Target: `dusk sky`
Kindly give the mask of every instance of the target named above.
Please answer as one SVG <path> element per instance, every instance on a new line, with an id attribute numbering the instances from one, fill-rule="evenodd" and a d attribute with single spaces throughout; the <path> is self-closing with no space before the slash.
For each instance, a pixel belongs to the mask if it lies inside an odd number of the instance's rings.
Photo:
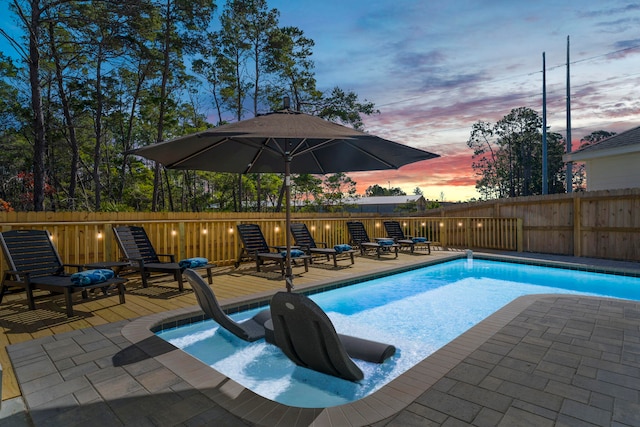
<path id="1" fill-rule="evenodd" d="M 374 184 L 401 188 L 410 195 L 417 186 L 428 199 L 455 201 L 477 197 L 474 172 L 471 167 L 471 151 L 466 145 L 473 123 L 480 120 L 494 123 L 516 107 L 530 107 L 542 114 L 542 53 L 546 51 L 547 89 L 547 120 L 551 131 L 566 135 L 566 74 L 567 36 L 570 36 L 572 131 L 574 148 L 582 137 L 600 129 L 618 132 L 640 125 L 640 4 L 629 1 L 554 0 L 532 1 L 496 0 L 490 1 L 346 0 L 270 0 L 269 5 L 281 11 L 280 25 L 295 25 L 316 42 L 314 54 L 318 84 L 324 91 L 336 86 L 357 92 L 360 98 L 374 102 L 382 114 L 366 118 L 366 130 L 380 136 L 439 154 L 441 158 L 406 166 L 396 171 L 348 174 L 358 183 L 359 192 Z"/>
<path id="2" fill-rule="evenodd" d="M 294 0 L 268 0 L 268 6 L 280 10 L 280 25 L 299 26 L 315 42 L 314 59 L 319 90 L 329 90 L 336 86 L 357 92 L 361 100 L 372 101 L 382 113 L 365 118 L 366 131 L 399 142 L 440 154 L 441 158 L 406 166 L 396 171 L 348 174 L 357 182 L 360 194 L 372 184 L 401 188 L 410 195 L 417 186 L 431 200 L 459 201 L 477 197 L 474 172 L 471 167 L 471 151 L 466 145 L 473 124 L 480 120 L 494 123 L 515 108 L 528 106 L 542 114 L 542 53 L 546 51 L 548 124 L 553 132 L 566 134 L 566 74 L 567 36 L 570 36 L 572 120 L 574 148 L 582 137 L 600 129 L 618 132 L 640 125 L 640 4 L 631 1 L 555 0 L 530 1 L 510 0 Z M 0 25 L 5 29 L 12 25 L 6 17 L 0 18 Z M 0 50 L 10 52 L 6 42 L 1 40 Z"/>

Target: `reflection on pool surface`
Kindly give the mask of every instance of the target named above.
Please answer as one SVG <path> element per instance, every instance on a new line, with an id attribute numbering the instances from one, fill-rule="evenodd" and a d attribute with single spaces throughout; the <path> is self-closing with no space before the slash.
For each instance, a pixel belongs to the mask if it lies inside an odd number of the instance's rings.
<path id="1" fill-rule="evenodd" d="M 366 282 L 311 296 L 329 315 L 338 332 L 393 344 L 398 350 L 396 355 L 381 365 L 354 360 L 366 376 L 359 384 L 346 381 L 298 367 L 288 360 L 278 348 L 261 341 L 248 343 L 217 327 L 215 322 L 207 321 L 162 332 L 158 335 L 260 395 L 290 406 L 307 407 L 329 407 L 357 400 L 375 391 L 501 307 L 521 295 L 543 293 L 577 293 L 640 300 L 640 279 L 636 278 L 479 260 L 457 260 Z M 232 316 L 238 320 L 253 316 L 253 311 Z"/>

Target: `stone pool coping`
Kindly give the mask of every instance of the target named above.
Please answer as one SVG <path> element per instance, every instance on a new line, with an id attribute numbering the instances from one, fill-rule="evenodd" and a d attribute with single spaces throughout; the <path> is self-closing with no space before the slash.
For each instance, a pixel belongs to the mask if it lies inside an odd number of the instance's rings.
<path id="1" fill-rule="evenodd" d="M 79 426 L 98 420 L 104 426 L 138 425 L 187 426 L 216 424 L 286 426 L 439 425 L 460 422 L 477 425 L 510 425 L 527 421 L 531 425 L 550 426 L 557 422 L 573 425 L 612 425 L 640 425 L 640 321 L 640 303 L 634 301 L 554 294 L 525 296 L 516 299 L 434 353 L 374 394 L 351 404 L 329 408 L 313 409 L 292 408 L 259 397 L 153 334 L 151 329 L 165 322 L 167 317 L 182 319 L 198 317 L 197 306 L 155 315 L 56 334 L 7 347 L 33 424 Z M 639 275 L 640 265 L 617 263 L 617 274 Z M 255 304 L 269 295 L 258 298 L 232 300 L 231 305 Z M 523 262 L 549 265 L 549 261 L 525 259 L 512 254 L 506 258 Z M 585 269 L 584 265 L 569 263 L 577 269 Z M 583 260 L 592 266 L 599 260 Z M 595 271 L 612 271 L 607 266 Z"/>
<path id="2" fill-rule="evenodd" d="M 302 408 L 292 407 L 275 402 L 258 395 L 181 350 L 174 347 L 155 335 L 154 331 L 196 321 L 202 320 L 201 310 L 195 307 L 156 314 L 133 321 L 122 329 L 122 335 L 149 355 L 154 355 L 155 359 L 195 388 L 208 391 L 208 395 L 213 401 L 244 421 L 258 425 L 337 425 L 354 426 L 369 425 L 391 418 L 407 407 L 468 356 L 533 303 L 544 296 L 540 295 L 530 295 L 518 298 L 491 315 L 377 391 L 355 402 L 328 408 Z M 623 269 L 596 268 L 572 263 L 527 259 L 512 256 L 476 254 L 475 258 L 531 264 L 570 269 L 638 276 L 638 271 Z M 268 302 L 269 295 L 256 295 L 249 301 L 238 301 L 231 307 L 239 310 L 258 307 Z M 460 254 L 445 260 L 439 260 L 387 272 L 383 275 L 396 273 L 400 270 L 415 269 L 467 256 Z M 298 289 L 299 292 L 317 291 L 335 287 L 335 283 Z M 357 281 L 368 280 L 360 277 Z"/>

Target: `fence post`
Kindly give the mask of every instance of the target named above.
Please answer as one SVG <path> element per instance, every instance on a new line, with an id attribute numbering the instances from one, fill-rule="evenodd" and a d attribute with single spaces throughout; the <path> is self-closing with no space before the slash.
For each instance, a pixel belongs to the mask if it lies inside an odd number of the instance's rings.
<path id="1" fill-rule="evenodd" d="M 187 241 L 185 234 L 185 223 L 183 222 L 179 222 L 178 224 L 179 240 L 179 247 L 178 260 L 179 260 L 186 257 L 186 239 Z"/>
<path id="2" fill-rule="evenodd" d="M 573 247 L 573 255 L 578 257 L 582 256 L 581 252 L 581 199 L 578 193 L 573 193 Z"/>
<path id="3" fill-rule="evenodd" d="M 439 232 L 440 236 L 440 242 L 441 246 L 443 249 L 447 247 L 448 243 L 447 234 L 448 223 L 447 218 L 441 218 L 438 224 L 440 233 Z"/>
<path id="4" fill-rule="evenodd" d="M 516 221 L 516 242 L 517 252 L 523 252 L 523 219 L 521 218 L 517 218 Z"/>
<path id="5" fill-rule="evenodd" d="M 104 250 L 104 261 L 109 262 L 118 260 L 118 256 L 115 252 L 113 243 L 115 238 L 112 228 L 113 228 L 113 224 L 109 223 L 105 223 L 103 228 Z M 113 257 L 115 253 L 115 258 Z"/>

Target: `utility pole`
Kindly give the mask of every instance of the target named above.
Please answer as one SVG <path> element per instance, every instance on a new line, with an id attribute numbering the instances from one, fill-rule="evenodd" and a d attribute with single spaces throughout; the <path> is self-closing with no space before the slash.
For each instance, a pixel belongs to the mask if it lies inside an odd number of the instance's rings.
<path id="1" fill-rule="evenodd" d="M 543 65 L 543 105 L 542 144 L 542 194 L 547 196 L 548 192 L 548 165 L 547 142 L 547 122 L 546 99 L 546 69 L 545 52 L 542 53 Z"/>
<path id="2" fill-rule="evenodd" d="M 566 68 L 567 72 L 566 77 L 567 92 L 566 97 L 566 110 L 567 108 L 566 117 L 567 126 L 566 135 L 566 153 L 570 153 L 572 151 L 571 118 L 571 108 L 570 85 L 570 39 L 567 35 L 567 63 Z M 567 193 L 572 193 L 573 180 L 572 167 L 572 163 L 570 160 L 566 165 L 566 189 Z"/>

